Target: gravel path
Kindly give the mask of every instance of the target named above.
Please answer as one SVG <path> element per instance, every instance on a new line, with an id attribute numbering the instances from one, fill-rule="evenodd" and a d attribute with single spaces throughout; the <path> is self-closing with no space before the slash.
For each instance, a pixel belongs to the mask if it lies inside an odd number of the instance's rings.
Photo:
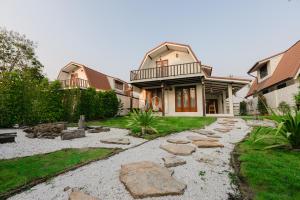
<path id="1" fill-rule="evenodd" d="M 141 143 L 147 141 L 140 138 L 133 137 L 128 135 L 128 130 L 122 129 L 111 128 L 110 132 L 94 133 L 86 133 L 86 137 L 82 138 L 78 138 L 71 140 L 62 140 L 58 137 L 54 139 L 33 139 L 25 137 L 25 133 L 20 129 L 0 129 L 0 133 L 9 132 L 17 132 L 16 143 L 12 143 L 0 144 L 0 159 L 7 159 L 17 157 L 21 157 L 33 155 L 38 154 L 51 152 L 66 148 L 75 148 L 96 147 L 119 148 L 127 148 L 135 146 Z M 127 145 L 105 144 L 100 142 L 100 139 L 112 138 L 111 137 L 129 138 L 131 144 Z"/>
<path id="2" fill-rule="evenodd" d="M 71 190 L 64 192 L 64 187 L 77 187 L 93 196 L 99 197 L 102 200 L 132 200 L 132 198 L 124 186 L 119 180 L 119 175 L 120 165 L 138 161 L 152 161 L 163 165 L 162 158 L 171 154 L 159 148 L 160 145 L 165 143 L 168 138 L 179 138 L 186 139 L 186 136 L 195 135 L 200 135 L 190 131 L 185 131 L 162 138 L 155 139 L 139 146 L 132 148 L 113 156 L 109 159 L 95 162 L 59 176 L 45 183 L 40 184 L 27 191 L 14 196 L 9 199 L 18 200 L 52 200 L 56 199 L 63 200 L 67 200 Z M 174 170 L 174 177 L 188 185 L 185 193 L 181 196 L 170 196 L 151 198 L 145 198 L 147 199 L 172 200 L 223 200 L 228 198 L 228 193 L 233 193 L 228 174 L 232 169 L 229 164 L 230 154 L 234 147 L 234 143 L 239 141 L 249 132 L 249 128 L 242 119 L 238 119 L 234 129 L 228 133 L 218 133 L 221 137 L 220 142 L 226 146 L 223 148 L 198 149 L 191 156 L 179 156 L 187 161 L 187 164 L 173 168 Z M 216 122 L 206 128 L 208 130 L 212 130 L 217 127 L 224 127 Z M 207 157 L 213 161 L 207 163 L 195 161 L 198 159 Z"/>

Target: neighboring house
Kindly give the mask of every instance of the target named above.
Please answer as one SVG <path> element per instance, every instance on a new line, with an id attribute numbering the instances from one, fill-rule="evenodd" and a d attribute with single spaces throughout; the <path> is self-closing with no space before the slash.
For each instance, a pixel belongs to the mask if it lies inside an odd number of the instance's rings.
<path id="1" fill-rule="evenodd" d="M 207 115 L 226 116 L 233 116 L 233 94 L 246 85 L 250 83 L 250 80 L 230 77 L 220 77 L 212 76 L 212 67 L 207 66 L 202 64 L 196 56 L 189 45 L 167 42 L 165 42 L 146 53 L 142 61 L 138 70 L 131 71 L 130 76 L 130 82 L 133 87 L 133 96 L 139 98 L 139 108 L 146 109 L 150 109 L 159 112 L 163 115 L 172 116 L 203 116 Z"/>
<path id="2" fill-rule="evenodd" d="M 85 89 L 90 87 L 94 88 L 98 91 L 105 91 L 114 90 L 116 93 L 118 98 L 123 102 L 124 110 L 122 114 L 126 114 L 130 108 L 130 88 L 128 84 L 124 81 L 120 79 L 107 75 L 92 69 L 82 64 L 71 62 L 63 67 L 60 71 L 57 78 L 61 83 L 63 88 L 66 89 L 76 88 Z"/>
<path id="3" fill-rule="evenodd" d="M 255 74 L 256 79 L 252 83 L 251 87 L 246 97 L 253 97 L 248 100 L 248 109 L 252 112 L 257 112 L 257 95 L 262 94 L 266 99 L 268 106 L 272 108 L 272 109 L 276 109 L 280 103 L 284 101 L 291 106 L 295 106 L 294 96 L 298 91 L 299 83 L 300 61 L 300 41 L 299 41 L 285 51 L 264 59 L 257 62 L 255 64 L 248 72 L 248 74 L 256 73 Z"/>

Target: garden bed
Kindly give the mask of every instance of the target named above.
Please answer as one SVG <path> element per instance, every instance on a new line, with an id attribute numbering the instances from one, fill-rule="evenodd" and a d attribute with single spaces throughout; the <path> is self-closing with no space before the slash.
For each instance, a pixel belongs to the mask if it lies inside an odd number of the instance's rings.
<path id="1" fill-rule="evenodd" d="M 98 148 L 85 148 L 81 149 L 65 149 L 57 151 L 50 153 L 12 159 L 4 160 L 0 160 L 0 199 L 4 199 L 16 193 L 20 192 L 49 179 L 58 175 L 77 168 L 87 164 L 91 162 L 107 158 L 121 151 L 120 149 Z"/>

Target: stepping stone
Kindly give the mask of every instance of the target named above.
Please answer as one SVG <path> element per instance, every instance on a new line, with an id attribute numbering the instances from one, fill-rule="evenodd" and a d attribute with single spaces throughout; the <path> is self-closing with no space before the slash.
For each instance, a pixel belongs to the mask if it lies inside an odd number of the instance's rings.
<path id="1" fill-rule="evenodd" d="M 75 190 L 77 191 L 72 191 L 69 196 L 69 200 L 100 200 L 100 199 L 89 195 L 83 192 L 79 191 Z"/>
<path id="2" fill-rule="evenodd" d="M 194 141 L 205 141 L 216 142 L 219 140 L 217 139 L 211 138 L 199 136 L 187 136 L 188 139 Z"/>
<path id="3" fill-rule="evenodd" d="M 215 138 L 223 138 L 221 136 L 217 135 L 209 135 L 206 137 Z"/>
<path id="4" fill-rule="evenodd" d="M 167 167 L 175 167 L 177 166 L 186 164 L 186 161 L 181 158 L 174 156 L 169 156 L 161 159 L 164 161 L 164 166 Z"/>
<path id="5" fill-rule="evenodd" d="M 167 142 L 171 143 L 180 144 L 185 144 L 190 143 L 190 141 L 181 139 L 171 138 L 172 139 L 167 139 Z"/>
<path id="6" fill-rule="evenodd" d="M 214 130 L 219 132 L 226 133 L 232 130 L 230 127 L 230 129 L 228 128 L 215 128 Z"/>
<path id="7" fill-rule="evenodd" d="M 220 147 L 224 147 L 224 145 L 218 142 L 204 141 L 194 141 L 193 144 L 194 144 L 199 148 L 213 148 Z"/>
<path id="8" fill-rule="evenodd" d="M 140 162 L 132 163 L 121 166 L 120 177 L 119 175 L 120 180 L 125 186 L 126 188 L 134 198 L 138 198 L 155 197 L 170 195 L 182 195 L 187 185 L 181 182 L 180 182 L 171 176 L 170 170 L 155 163 L 147 161 Z"/>
<path id="9" fill-rule="evenodd" d="M 103 143 L 112 144 L 130 145 L 128 144 L 130 144 L 130 140 L 127 138 L 108 138 L 107 139 L 103 139 L 99 140 Z"/>
<path id="10" fill-rule="evenodd" d="M 183 156 L 190 155 L 197 150 L 196 149 L 194 146 L 182 144 L 183 145 L 175 144 L 163 144 L 165 145 L 160 145 L 160 148 L 170 153 L 175 155 L 179 155 Z"/>
<path id="11" fill-rule="evenodd" d="M 202 129 L 198 129 L 200 130 L 192 130 L 193 132 L 198 133 L 204 135 L 214 135 L 215 133 L 211 131 Z"/>

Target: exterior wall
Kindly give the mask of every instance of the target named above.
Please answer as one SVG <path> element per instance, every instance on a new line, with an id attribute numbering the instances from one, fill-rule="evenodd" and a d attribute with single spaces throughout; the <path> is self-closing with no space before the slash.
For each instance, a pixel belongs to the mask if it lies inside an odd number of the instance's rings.
<path id="1" fill-rule="evenodd" d="M 151 59 L 147 58 L 144 64 L 141 68 L 142 69 L 151 68 L 155 68 L 156 66 L 156 61 L 163 60 L 168 60 L 168 65 L 173 65 L 177 64 L 190 63 L 195 62 L 195 61 L 191 54 L 186 52 L 179 51 L 173 50 L 169 50 Z M 178 54 L 178 57 L 176 57 L 176 54 Z"/>
<path id="2" fill-rule="evenodd" d="M 78 78 L 80 79 L 87 80 L 87 77 L 83 68 L 81 67 L 79 67 L 75 66 L 77 67 L 73 70 L 71 71 L 78 74 Z M 61 72 L 60 73 L 58 77 L 58 80 L 67 80 L 71 78 L 71 73 L 67 73 Z"/>
<path id="3" fill-rule="evenodd" d="M 271 77 L 273 73 L 278 65 L 278 64 L 280 61 L 283 55 L 284 54 L 280 54 L 280 55 L 275 56 L 269 59 L 269 61 L 267 65 L 267 67 L 268 75 L 262 79 L 260 79 L 259 73 L 259 69 L 257 72 L 258 82 L 260 82 L 270 77 L 270 75 Z"/>

